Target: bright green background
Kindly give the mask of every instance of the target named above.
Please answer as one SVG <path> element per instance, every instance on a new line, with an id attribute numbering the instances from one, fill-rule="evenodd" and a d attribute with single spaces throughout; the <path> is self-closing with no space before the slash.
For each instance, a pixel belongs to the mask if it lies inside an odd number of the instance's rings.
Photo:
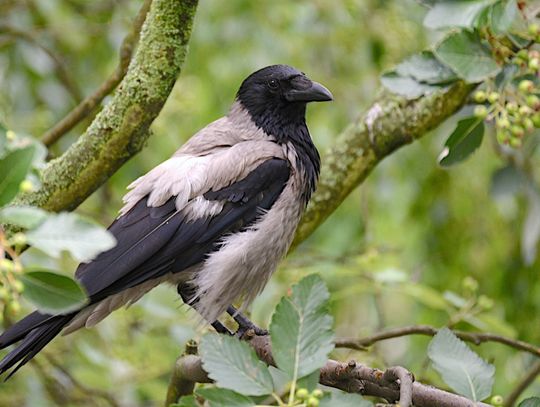
<path id="1" fill-rule="evenodd" d="M 331 289 L 337 336 L 364 336 L 384 328 L 413 324 L 445 325 L 455 310 L 442 296 L 447 289 L 463 295 L 462 280 L 471 275 L 480 282 L 479 292 L 495 300 L 495 307 L 470 323 L 460 322 L 456 328 L 495 332 L 539 343 L 540 292 L 536 281 L 538 262 L 525 268 L 520 256 L 520 238 L 525 206 L 523 198 L 506 195 L 495 200 L 490 191 L 492 172 L 503 165 L 487 143 L 468 161 L 448 171 L 437 167 L 437 157 L 453 124 L 447 122 L 431 135 L 389 157 L 312 237 L 287 258 L 253 308 L 254 321 L 266 326 L 275 305 L 291 284 L 306 274 L 319 271 Z M 308 123 L 313 137 L 321 152 L 334 143 L 340 131 L 370 105 L 380 87 L 378 75 L 398 61 L 434 42 L 439 36 L 422 28 L 424 9 L 414 1 L 340 0 L 290 1 L 202 0 L 198 10 L 189 53 L 180 79 L 153 128 L 154 133 L 146 149 L 129 163 L 77 210 L 107 225 L 116 215 L 126 185 L 172 154 L 183 142 L 204 125 L 226 113 L 241 80 L 254 70 L 272 63 L 292 64 L 332 90 L 335 102 L 309 106 Z M 119 311 L 95 328 L 58 339 L 46 349 L 82 383 L 113 392 L 123 406 L 152 406 L 164 400 L 171 367 L 187 339 L 201 335 L 196 316 L 181 306 L 174 289 L 161 286 L 127 311 Z M 137 1 L 37 0 L 30 2 L 8 0 L 0 3 L 0 21 L 31 31 L 64 57 L 67 68 L 86 96 L 112 72 L 117 62 L 117 49 L 141 3 Z M 17 132 L 39 136 L 75 105 L 58 80 L 49 57 L 38 48 L 22 40 L 0 35 L 0 119 Z M 444 386 L 427 362 L 426 349 L 429 337 L 407 337 L 378 344 L 371 352 L 336 351 L 334 357 L 344 360 L 351 358 L 379 367 L 401 364 L 414 372 L 418 380 Z M 26 367 L 6 384 L 0 385 L 0 405 L 51 406 L 46 388 L 33 367 Z M 497 366 L 495 394 L 507 394 L 530 362 L 530 357 L 495 343 L 473 348 Z M 84 129 L 82 124 L 52 150 L 59 155 Z M 59 371 L 49 367 L 44 357 L 37 357 L 49 374 L 63 377 Z M 67 271 L 75 268 L 75 262 L 66 259 L 56 266 Z M 37 253 L 28 252 L 28 261 L 39 260 Z M 540 392 L 539 383 L 529 389 L 528 394 Z M 107 405 L 95 396 L 94 405 Z"/>

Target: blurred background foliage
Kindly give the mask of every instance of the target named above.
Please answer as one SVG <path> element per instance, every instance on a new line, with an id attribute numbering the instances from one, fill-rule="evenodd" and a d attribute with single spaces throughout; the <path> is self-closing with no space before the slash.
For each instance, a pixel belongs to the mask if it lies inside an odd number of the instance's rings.
<path id="1" fill-rule="evenodd" d="M 436 132 L 389 157 L 304 244 L 288 257 L 253 308 L 253 320 L 266 327 L 275 304 L 291 284 L 312 271 L 320 273 L 331 288 L 337 336 L 364 336 L 384 328 L 414 324 L 447 325 L 466 330 L 488 331 L 539 343 L 540 291 L 537 281 L 538 260 L 527 266 L 521 258 L 520 238 L 525 212 L 525 197 L 514 194 L 512 183 L 493 187 L 492 174 L 504 165 L 487 142 L 466 162 L 447 171 L 437 166 L 437 156 L 454 123 L 444 123 Z M 338 133 L 372 103 L 380 88 L 379 73 L 436 40 L 438 35 L 421 27 L 425 10 L 414 0 L 395 1 L 385 0 L 294 1 L 202 0 L 199 5 L 188 56 L 180 78 L 158 120 L 147 148 L 118 172 L 77 211 L 107 225 L 117 214 L 125 188 L 131 181 L 171 155 L 194 132 L 226 112 L 242 79 L 256 68 L 275 63 L 292 64 L 333 90 L 334 103 L 310 106 L 307 119 L 314 139 L 322 154 L 336 139 Z M 0 5 L 0 121 L 17 133 L 39 136 L 100 84 L 117 65 L 119 46 L 142 2 L 122 0 L 1 0 Z M 136 406 L 155 405 L 164 399 L 172 365 L 187 339 L 200 335 L 196 316 L 182 308 L 173 289 L 161 286 L 127 311 L 120 310 L 92 330 L 81 331 L 53 342 L 35 368 L 25 368 L 0 389 L 0 406 L 103 405 Z M 429 338 L 407 337 L 376 344 L 370 352 L 335 350 L 335 358 L 353 358 L 374 366 L 404 365 L 423 381 L 443 386 L 441 381 L 427 363 L 426 348 Z M 501 345 L 486 344 L 474 349 L 497 366 L 495 394 L 507 394 L 531 362 L 530 357 Z M 86 120 L 51 149 L 56 156 L 66 149 L 88 125 Z M 55 268 L 73 271 L 75 262 L 66 256 Z M 45 261 L 32 249 L 24 255 L 28 263 Z M 64 393 L 46 376 L 54 377 L 74 392 Z M 527 393 L 540 392 L 538 381 Z M 115 396 L 111 402 L 100 390 Z M 65 368 L 81 385 L 73 383 Z M 60 65 L 45 49 L 56 55 Z M 31 35 L 22 37 L 17 29 Z"/>

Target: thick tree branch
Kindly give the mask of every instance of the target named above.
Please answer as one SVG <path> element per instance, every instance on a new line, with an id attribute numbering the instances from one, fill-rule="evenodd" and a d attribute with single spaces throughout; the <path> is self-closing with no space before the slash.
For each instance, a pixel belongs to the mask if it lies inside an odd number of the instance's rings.
<path id="1" fill-rule="evenodd" d="M 411 374 L 403 368 L 396 367 L 383 371 L 358 364 L 353 361 L 344 363 L 329 359 L 320 372 L 320 384 L 359 394 L 379 397 L 391 402 L 399 402 L 401 406 L 406 407 L 412 404 L 417 407 L 489 407 L 483 403 L 475 403 L 463 397 L 418 382 L 414 382 Z M 186 355 L 179 358 L 175 365 L 174 376 L 183 378 L 182 385 L 175 394 L 177 398 L 191 393 L 195 383 L 208 383 L 212 382 L 203 368 L 201 358 L 193 355 Z M 271 365 L 274 365 L 268 336 L 255 336 L 249 342 L 256 352 L 260 359 Z M 173 398 L 167 398 L 166 406 L 177 400 Z M 398 378 L 403 386 L 398 383 Z"/>
<path id="2" fill-rule="evenodd" d="M 448 88 L 412 101 L 408 101 L 385 92 L 360 119 L 350 125 L 338 138 L 334 146 L 323 156 L 321 176 L 317 190 L 314 194 L 298 229 L 293 247 L 305 240 L 341 203 L 358 185 L 362 183 L 379 162 L 397 149 L 414 141 L 436 127 L 462 106 L 473 87 L 459 82 Z"/>
<path id="3" fill-rule="evenodd" d="M 335 341 L 336 347 L 341 348 L 347 348 L 364 351 L 370 346 L 379 341 L 415 334 L 433 336 L 439 331 L 432 326 L 419 325 L 417 326 L 409 326 L 385 330 L 368 337 L 358 339 L 356 338 L 342 338 Z M 540 358 L 540 348 L 531 344 L 492 333 L 472 332 L 459 331 L 453 330 L 454 334 L 463 340 L 478 345 L 485 342 L 495 342 L 503 344 L 518 350 L 530 353 Z"/>
<path id="4" fill-rule="evenodd" d="M 148 127 L 159 111 L 174 82 L 184 57 L 197 0 L 156 1 L 151 10 L 167 10 L 158 18 L 159 12 L 151 12 L 142 34 L 141 43 L 131 66 L 112 102 L 99 114 L 83 136 L 64 155 L 50 163 L 42 173 L 43 185 L 39 191 L 20 197 L 16 203 L 36 205 L 52 211 L 73 210 L 126 161 L 141 149 L 148 136 Z M 472 87 L 460 81 L 450 87 L 411 102 L 385 92 L 362 118 L 350 125 L 339 137 L 334 147 L 324 156 L 320 182 L 298 230 L 294 244 L 298 244 L 310 235 L 368 175 L 379 162 L 398 148 L 412 142 L 437 126 L 464 104 Z"/>
<path id="5" fill-rule="evenodd" d="M 119 63 L 112 75 L 91 95 L 87 97 L 72 110 L 61 120 L 51 128 L 44 133 L 42 137 L 42 141 L 47 147 L 53 144 L 61 137 L 68 132 L 92 112 L 102 101 L 105 97 L 115 89 L 126 74 L 143 24 L 151 4 L 153 0 L 145 0 L 134 21 L 129 33 L 124 39 L 121 45 L 119 53 Z"/>
<path id="6" fill-rule="evenodd" d="M 42 186 L 38 191 L 19 196 L 14 203 L 38 206 L 51 211 L 72 210 L 109 178 L 121 165 L 142 149 L 149 135 L 149 126 L 157 116 L 171 91 L 178 76 L 185 57 L 193 20 L 198 0 L 154 0 L 142 29 L 138 48 L 126 74 L 112 100 L 97 116 L 83 135 L 60 157 L 50 162 L 41 174 Z"/>

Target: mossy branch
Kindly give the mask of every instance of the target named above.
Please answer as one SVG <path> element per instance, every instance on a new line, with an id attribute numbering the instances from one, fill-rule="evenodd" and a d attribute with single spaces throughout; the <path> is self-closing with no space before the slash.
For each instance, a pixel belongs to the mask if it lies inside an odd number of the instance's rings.
<path id="1" fill-rule="evenodd" d="M 76 207 L 101 185 L 130 158 L 141 150 L 149 136 L 149 127 L 160 111 L 175 83 L 186 55 L 193 20 L 197 5 L 197 0 L 154 0 L 141 31 L 139 46 L 125 76 L 110 103 L 100 112 L 86 131 L 62 156 L 50 162 L 42 172 L 42 187 L 37 191 L 19 196 L 14 203 L 34 205 L 52 211 L 72 210 Z"/>
<path id="2" fill-rule="evenodd" d="M 452 86 L 410 102 L 385 92 L 359 120 L 349 125 L 337 139 L 336 143 L 322 158 L 321 176 L 318 187 L 311 200 L 297 232 L 293 247 L 307 238 L 343 201 L 356 187 L 362 183 L 378 163 L 397 149 L 418 139 L 437 126 L 463 106 L 473 86 L 458 82 Z"/>
<path id="3" fill-rule="evenodd" d="M 100 105 L 104 98 L 112 92 L 118 85 L 127 73 L 136 44 L 139 38 L 140 32 L 152 2 L 152 0 L 145 0 L 134 20 L 133 24 L 127 35 L 124 39 L 121 45 L 119 55 L 119 64 L 110 77 L 92 94 L 88 96 L 83 100 L 62 119 L 51 128 L 44 133 L 41 140 L 46 146 L 50 146 L 59 140 L 61 137 L 72 129 Z"/>
<path id="4" fill-rule="evenodd" d="M 51 211 L 73 210 L 111 176 L 123 163 L 142 149 L 149 135 L 149 127 L 160 111 L 176 80 L 185 56 L 198 0 L 154 0 L 142 31 L 139 46 L 126 75 L 112 100 L 95 119 L 83 136 L 60 157 L 50 162 L 42 173 L 42 188 L 37 191 L 19 196 L 15 203 L 35 205 Z M 297 233 L 294 246 L 306 239 L 369 174 L 382 159 L 400 147 L 412 142 L 437 126 L 464 104 L 472 86 L 459 82 L 450 87 L 413 101 L 408 101 L 385 92 L 361 118 L 346 128 L 338 138 L 336 143 L 324 157 L 319 186 L 308 207 Z"/>

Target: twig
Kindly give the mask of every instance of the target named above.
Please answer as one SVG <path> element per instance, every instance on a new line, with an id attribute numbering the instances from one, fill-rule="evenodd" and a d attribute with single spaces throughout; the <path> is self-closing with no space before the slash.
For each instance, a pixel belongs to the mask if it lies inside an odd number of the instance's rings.
<path id="1" fill-rule="evenodd" d="M 192 394 L 196 382 L 204 377 L 197 377 L 197 371 L 190 370 L 190 366 L 195 366 L 196 362 L 193 358 L 197 358 L 197 343 L 194 341 L 190 341 L 186 344 L 186 348 L 184 354 L 176 360 L 172 375 L 168 386 L 166 400 L 164 406 L 167 407 L 171 404 L 175 403 L 182 395 Z"/>
<path id="2" fill-rule="evenodd" d="M 37 191 L 19 194 L 12 202 L 13 205 L 31 205 L 55 212 L 74 209 L 109 178 L 130 158 L 139 152 L 143 148 L 151 133 L 150 126 L 160 112 L 176 81 L 187 53 L 187 47 L 191 33 L 192 24 L 198 2 L 197 0 L 153 0 L 140 34 L 139 41 L 125 76 L 107 104 L 103 107 L 83 134 L 59 158 L 49 161 L 40 173 L 42 185 Z"/>
<path id="3" fill-rule="evenodd" d="M 330 360 L 321 368 L 319 382 L 324 385 L 364 395 L 380 397 L 394 403 L 399 400 L 403 407 L 407 407 L 413 404 L 417 407 L 490 407 L 483 403 L 475 403 L 463 397 L 417 382 L 412 383 L 412 375 L 403 368 L 393 368 L 386 372 L 358 364 L 353 361 L 346 363 Z M 211 381 L 202 366 L 201 358 L 193 355 L 187 355 L 179 358 L 174 368 L 182 370 L 172 374 L 183 378 L 183 387 L 176 392 L 177 397 L 190 394 L 195 383 L 210 383 Z M 248 341 L 256 352 L 259 358 L 270 365 L 274 365 L 269 338 L 265 336 L 256 336 Z M 399 389 L 402 382 L 405 389 Z M 189 380 L 191 386 L 185 386 Z M 167 400 L 173 402 L 177 400 Z"/>
<path id="4" fill-rule="evenodd" d="M 115 407 L 119 407 L 119 404 L 112 395 L 105 391 L 104 391 L 86 386 L 73 376 L 62 364 L 57 361 L 48 353 L 44 353 L 47 360 L 52 366 L 63 374 L 75 388 L 77 388 L 81 393 L 90 398 L 100 398 L 107 402 L 110 406 Z"/>
<path id="5" fill-rule="evenodd" d="M 63 59 L 54 51 L 39 40 L 34 34 L 7 24 L 0 24 L 0 35 L 4 35 L 13 38 L 19 38 L 41 49 L 50 57 L 54 64 L 56 73 L 60 81 L 71 95 L 75 102 L 78 102 L 82 100 L 82 94 L 75 81 L 71 77 Z"/>
<path id="6" fill-rule="evenodd" d="M 401 407 L 410 407 L 412 404 L 412 397 L 414 377 L 411 372 L 400 366 L 392 367 L 385 370 L 383 378 L 389 382 L 394 382 L 399 380 L 399 390 L 400 388 L 399 405 Z"/>
<path id="7" fill-rule="evenodd" d="M 350 338 L 337 339 L 335 342 L 337 348 L 347 348 L 364 351 L 370 346 L 379 341 L 410 335 L 418 334 L 422 335 L 433 336 L 439 331 L 435 328 L 430 326 L 420 325 L 416 326 L 409 326 L 383 331 L 368 337 L 358 339 Z M 486 333 L 468 332 L 453 330 L 454 334 L 463 340 L 478 345 L 485 342 L 495 342 L 503 344 L 518 350 L 530 353 L 540 358 L 540 348 L 531 344 L 492 333 Z"/>
<path id="8" fill-rule="evenodd" d="M 47 369 L 36 359 L 31 360 L 31 364 L 39 375 L 44 386 L 48 394 L 57 406 L 77 405 L 94 406 L 103 405 L 96 400 L 100 398 L 107 402 L 112 407 L 119 407 L 119 405 L 113 397 L 108 393 L 100 390 L 87 387 L 75 379 L 66 369 L 46 355 L 47 358 L 53 367 L 59 370 L 69 381 L 72 387 L 69 387 L 66 382 L 58 378 Z"/>
<path id="9" fill-rule="evenodd" d="M 505 399 L 504 403 L 504 407 L 511 407 L 515 405 L 519 397 L 526 389 L 529 386 L 533 383 L 538 375 L 540 375 L 540 361 L 535 361 L 524 377 L 512 391 L 509 396 Z"/>
<path id="10" fill-rule="evenodd" d="M 47 147 L 53 144 L 60 138 L 74 127 L 97 107 L 107 95 L 113 91 L 118 85 L 126 74 L 133 54 L 134 49 L 139 37 L 139 34 L 151 4 L 153 0 L 145 0 L 134 21 L 129 33 L 124 39 L 121 45 L 119 53 L 120 57 L 118 66 L 112 74 L 92 95 L 88 96 L 55 125 L 44 133 L 42 137 L 42 141 Z"/>

